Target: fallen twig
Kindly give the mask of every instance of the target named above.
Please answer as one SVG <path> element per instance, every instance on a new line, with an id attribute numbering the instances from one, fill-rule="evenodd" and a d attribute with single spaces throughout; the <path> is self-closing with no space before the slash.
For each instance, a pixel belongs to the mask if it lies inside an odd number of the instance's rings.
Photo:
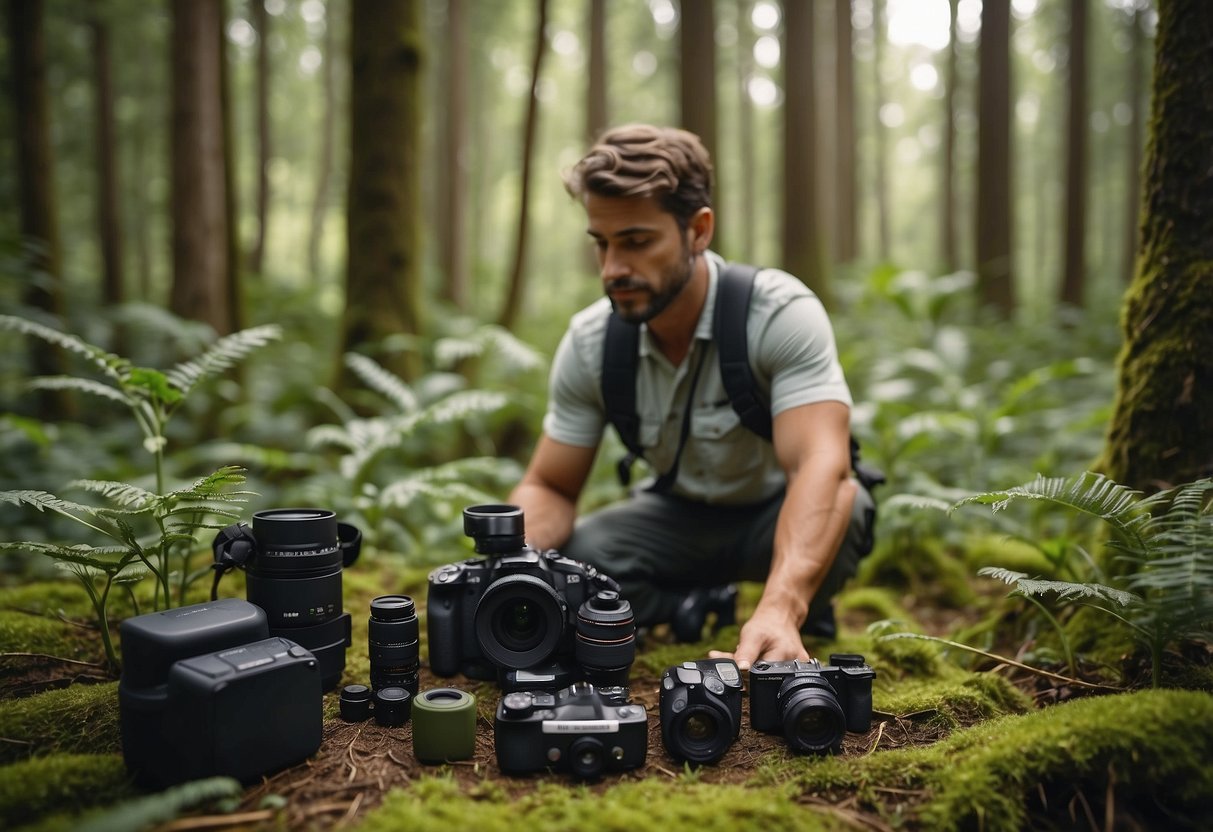
<path id="1" fill-rule="evenodd" d="M 244 813 L 223 815 L 212 815 L 184 818 L 172 821 L 160 827 L 160 832 L 181 832 L 188 830 L 219 828 L 268 820 L 274 816 L 276 810 L 259 810 Z"/>
<path id="2" fill-rule="evenodd" d="M 90 662 L 40 653 L 24 652 L 6 652 L 0 654 L 0 658 L 34 658 L 98 668 L 104 667 L 103 663 Z"/>

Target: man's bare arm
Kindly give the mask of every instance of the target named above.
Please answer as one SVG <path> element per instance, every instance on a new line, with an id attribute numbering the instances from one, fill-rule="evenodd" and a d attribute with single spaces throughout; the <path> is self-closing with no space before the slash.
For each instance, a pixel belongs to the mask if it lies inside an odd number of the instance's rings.
<path id="1" fill-rule="evenodd" d="M 576 515 L 577 500 L 592 468 L 597 448 L 575 446 L 562 443 L 543 435 L 537 445 L 523 478 L 512 492 L 509 499 L 524 510 L 527 542 L 539 549 L 558 548 L 564 545 L 571 536 Z"/>
<path id="2" fill-rule="evenodd" d="M 855 488 L 849 477 L 849 408 L 840 402 L 822 402 L 789 409 L 774 418 L 774 444 L 777 457 L 787 476 L 787 493 L 777 522 L 771 565 L 762 596 L 751 619 L 743 626 L 735 657 L 743 668 L 761 658 L 777 660 L 809 657 L 798 632 L 814 596 L 829 571 L 849 523 Z"/>

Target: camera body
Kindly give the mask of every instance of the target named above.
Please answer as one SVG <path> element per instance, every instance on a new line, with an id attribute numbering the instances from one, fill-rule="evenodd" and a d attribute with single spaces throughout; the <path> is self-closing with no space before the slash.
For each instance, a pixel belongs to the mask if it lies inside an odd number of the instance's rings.
<path id="1" fill-rule="evenodd" d="M 805 661 L 760 661 L 750 668 L 750 715 L 752 727 L 758 731 L 783 734 L 792 750 L 805 753 L 822 753 L 839 750 L 844 732 L 862 733 L 870 730 L 872 710 L 872 682 L 876 674 L 859 654 L 831 654 L 829 665 L 824 666 L 816 659 Z"/>
<path id="2" fill-rule="evenodd" d="M 666 669 L 661 678 L 659 707 L 663 744 L 675 761 L 700 764 L 718 762 L 738 736 L 741 724 L 742 687 L 739 670 L 735 662 L 730 659 L 688 661 Z"/>
<path id="3" fill-rule="evenodd" d="M 351 643 L 351 616 L 343 610 L 342 571 L 356 560 L 361 546 L 361 534 L 355 526 L 338 522 L 333 511 L 309 508 L 284 508 L 254 512 L 251 528 L 242 522 L 222 529 L 211 544 L 219 572 L 241 567 L 246 573 L 246 599 L 265 611 L 270 634 L 292 640 L 312 651 L 319 664 L 324 691 L 335 688 L 345 667 L 345 650 Z"/>
<path id="4" fill-rule="evenodd" d="M 506 690 L 546 688 L 551 691 L 571 680 L 584 679 L 600 685 L 625 685 L 635 654 L 635 626 L 630 605 L 620 597 L 618 584 L 592 567 L 552 551 L 540 552 L 524 544 L 522 511 L 510 505 L 473 506 L 464 511 L 465 531 L 476 541 L 476 551 L 482 555 L 437 568 L 428 577 L 427 620 L 430 666 L 437 676 L 452 676 L 459 672 L 473 679 L 498 680 Z"/>
<path id="5" fill-rule="evenodd" d="M 647 753 L 647 713 L 642 705 L 628 702 L 625 688 L 616 686 L 600 689 L 587 682 L 579 682 L 555 693 L 518 691 L 505 694 L 498 705 L 494 722 L 496 755 L 501 770 L 507 774 L 522 774 L 547 770 L 567 771 L 583 779 L 593 779 L 605 772 L 619 772 L 643 766 Z"/>
<path id="6" fill-rule="evenodd" d="M 269 636 L 264 611 L 248 602 L 232 598 L 133 617 L 119 625 L 125 665 L 118 688 L 123 755 L 129 769 L 146 785 L 163 787 L 208 776 L 225 775 L 247 782 L 306 758 L 318 749 L 322 739 L 323 697 L 319 664 L 311 652 L 287 639 Z"/>

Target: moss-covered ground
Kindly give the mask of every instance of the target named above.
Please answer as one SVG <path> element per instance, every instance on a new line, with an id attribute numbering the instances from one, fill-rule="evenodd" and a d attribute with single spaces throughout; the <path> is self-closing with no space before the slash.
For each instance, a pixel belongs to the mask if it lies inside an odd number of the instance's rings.
<path id="1" fill-rule="evenodd" d="M 699 645 L 672 644 L 661 630 L 648 634 L 632 673 L 632 693 L 650 712 L 649 753 L 644 768 L 588 784 L 574 783 L 561 774 L 508 778 L 496 767 L 491 719 L 498 693 L 489 684 L 435 679 L 423 667 L 422 686 L 452 682 L 478 693 L 478 753 L 466 764 L 427 768 L 411 755 L 411 725 L 390 729 L 371 723 L 346 724 L 337 717 L 336 694 L 325 695 L 325 739 L 318 755 L 222 801 L 149 794 L 132 782 L 121 761 L 116 683 L 101 664 L 101 647 L 83 591 L 67 580 L 0 589 L 0 829 L 124 828 L 136 817 L 194 816 L 159 828 L 324 829 L 467 829 L 488 830 L 645 829 L 837 829 L 1206 828 L 1213 811 L 1213 696 L 1207 655 L 1176 662 L 1168 680 L 1197 690 L 1148 690 L 1078 698 L 1006 665 L 979 661 L 930 641 L 881 638 L 873 622 L 897 620 L 901 630 L 950 636 L 966 630 L 1003 647 L 1024 635 L 1004 588 L 963 579 L 974 563 L 959 568 L 946 551 L 932 551 L 919 571 L 887 552 L 866 566 L 866 580 L 838 598 L 840 633 L 837 642 L 808 644 L 823 660 L 832 652 L 861 652 L 877 670 L 871 731 L 847 736 L 841 755 L 826 758 L 793 756 L 779 738 L 751 731 L 746 708 L 741 735 L 719 765 L 691 771 L 676 764 L 663 749 L 657 718 L 657 680 L 666 666 L 734 645 L 738 630 L 726 627 Z M 346 606 L 354 615 L 353 647 L 348 651 L 345 682 L 367 680 L 366 610 L 371 597 L 388 592 L 412 594 L 424 617 L 425 572 L 401 568 L 391 556 L 372 554 L 345 576 Z M 1070 636 L 1105 665 L 1116 663 L 1126 644 L 1114 631 L 1102 643 L 1090 629 Z M 758 588 L 743 587 L 741 613 L 752 607 Z M 974 546 L 975 564 L 994 557 Z M 234 580 L 224 594 L 241 592 Z"/>

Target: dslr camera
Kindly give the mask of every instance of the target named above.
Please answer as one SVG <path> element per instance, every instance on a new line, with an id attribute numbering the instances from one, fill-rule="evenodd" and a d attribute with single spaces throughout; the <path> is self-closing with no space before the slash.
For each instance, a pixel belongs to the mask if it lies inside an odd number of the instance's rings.
<path id="1" fill-rule="evenodd" d="M 317 659 L 308 650 L 285 638 L 269 636 L 265 611 L 244 600 L 230 598 L 132 617 L 119 625 L 124 664 L 119 686 L 121 739 L 125 763 L 141 782 L 158 788 L 221 774 L 248 782 L 311 756 L 321 745 L 323 715 L 321 677 Z"/>
<path id="2" fill-rule="evenodd" d="M 582 779 L 593 779 L 605 772 L 618 772 L 641 767 L 646 759 L 648 735 L 646 711 L 642 705 L 629 703 L 625 688 L 617 686 L 599 689 L 587 682 L 579 682 L 555 693 L 519 691 L 504 694 L 496 711 L 494 723 L 496 756 L 503 773 L 514 775 L 547 770 L 567 771 Z"/>
<path id="3" fill-rule="evenodd" d="M 361 545 L 361 532 L 350 524 L 338 522 L 333 511 L 307 508 L 285 508 L 254 512 L 251 530 L 245 523 L 233 524 L 219 531 L 212 544 L 216 571 L 212 600 L 217 596 L 219 577 L 232 568 L 245 569 L 247 600 L 263 609 L 268 617 L 269 634 L 289 639 L 311 650 L 319 664 L 324 691 L 335 689 L 345 667 L 345 650 L 351 643 L 351 616 L 342 609 L 342 570 L 356 561 Z"/>
<path id="4" fill-rule="evenodd" d="M 753 729 L 769 733 L 782 733 L 791 749 L 801 753 L 822 753 L 840 750 L 844 732 L 864 733 L 870 729 L 872 710 L 872 682 L 876 674 L 859 654 L 831 654 L 829 665 L 823 666 L 817 659 L 755 663 L 750 670 L 750 716 Z"/>
<path id="5" fill-rule="evenodd" d="M 726 752 L 740 733 L 742 688 L 738 667 L 732 659 L 690 661 L 666 669 L 661 679 L 659 709 L 663 744 L 670 755 L 677 761 L 698 764 L 715 764 Z"/>
<path id="6" fill-rule="evenodd" d="M 635 624 L 630 605 L 620 596 L 617 582 L 588 565 L 562 556 L 554 550 L 539 552 L 525 544 L 523 511 L 514 505 L 477 505 L 464 510 L 464 532 L 474 540 L 478 556 L 437 568 L 428 576 L 427 621 L 430 665 L 436 676 L 454 676 L 457 672 L 474 679 L 498 680 L 504 690 L 541 689 L 552 690 L 583 679 L 600 686 L 625 686 L 635 653 Z"/>

